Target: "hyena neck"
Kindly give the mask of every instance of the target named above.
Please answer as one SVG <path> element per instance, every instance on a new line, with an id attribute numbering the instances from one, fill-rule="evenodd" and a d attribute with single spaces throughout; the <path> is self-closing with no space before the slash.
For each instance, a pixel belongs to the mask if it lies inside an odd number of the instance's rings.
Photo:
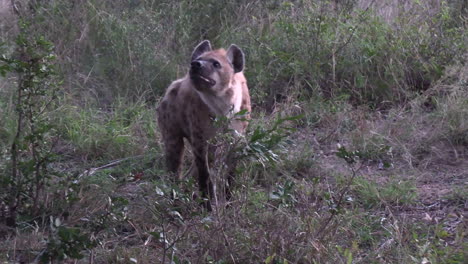
<path id="1" fill-rule="evenodd" d="M 226 116 L 230 118 L 236 113 L 240 111 L 242 100 L 242 93 L 240 93 L 236 90 L 236 86 L 231 84 L 228 88 L 222 91 L 216 93 L 204 92 L 194 89 L 197 93 L 202 101 L 208 106 L 213 115 L 218 116 Z"/>
<path id="2" fill-rule="evenodd" d="M 203 102 L 208 106 L 212 113 L 213 114 L 217 116 L 229 116 L 230 112 L 235 111 L 234 106 L 234 104 L 228 99 L 223 96 L 218 96 L 215 94 L 206 93 L 198 91 L 197 92 Z"/>

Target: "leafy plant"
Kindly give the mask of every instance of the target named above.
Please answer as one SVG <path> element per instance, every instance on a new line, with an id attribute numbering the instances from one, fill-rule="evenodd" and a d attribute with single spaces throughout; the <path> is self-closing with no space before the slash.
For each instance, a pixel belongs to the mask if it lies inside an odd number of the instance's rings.
<path id="1" fill-rule="evenodd" d="M 329 192 L 326 197 L 329 205 L 329 215 L 321 224 L 316 233 L 316 236 L 323 240 L 327 234 L 327 230 L 331 228 L 331 224 L 332 222 L 338 214 L 342 213 L 342 207 L 345 201 L 345 197 L 350 189 L 353 181 L 357 175 L 357 173 L 362 166 L 358 164 L 360 155 L 359 151 L 349 151 L 345 147 L 338 144 L 338 148 L 336 152 L 336 156 L 346 161 L 348 167 L 351 171 L 351 175 L 347 177 L 343 187 L 336 192 L 336 196 L 333 196 L 333 193 Z"/>
<path id="2" fill-rule="evenodd" d="M 240 165 L 244 165 L 251 161 L 261 165 L 263 168 L 272 167 L 281 161 L 280 153 L 285 152 L 287 140 L 287 138 L 295 130 L 293 123 L 301 118 L 301 116 L 285 117 L 278 116 L 270 127 L 266 128 L 262 125 L 257 125 L 253 131 L 248 131 L 244 136 L 229 128 L 229 123 L 236 119 L 245 120 L 246 111 L 241 111 L 231 118 L 221 117 L 216 119 L 215 125 L 220 128 L 225 128 L 210 143 L 216 145 L 216 152 L 213 156 L 214 162 L 213 169 L 214 175 L 213 179 L 220 182 L 216 185 L 226 187 L 225 191 L 229 200 L 230 192 L 235 179 L 235 175 L 239 170 Z M 287 183 L 286 188 L 289 196 L 289 191 L 290 187 Z"/>
<path id="3" fill-rule="evenodd" d="M 296 131 L 294 127 L 290 125 L 289 121 L 295 121 L 301 119 L 303 116 L 282 117 L 278 116 L 271 127 L 266 129 L 262 126 L 258 126 L 249 134 L 247 143 L 246 143 L 245 147 L 238 149 L 240 157 L 252 157 L 263 165 L 268 162 L 278 162 L 278 156 L 275 152 L 275 149 L 281 149 L 286 141 L 285 139 L 293 132 Z"/>
<path id="4" fill-rule="evenodd" d="M 51 232 L 47 241 L 47 246 L 39 256 L 40 263 L 48 263 L 56 261 L 60 261 L 71 258 L 72 259 L 80 259 L 84 257 L 82 251 L 91 249 L 98 245 L 95 241 L 91 240 L 88 234 L 83 234 L 79 228 L 72 228 L 61 225 L 59 217 L 54 220 L 51 216 Z"/>
<path id="5" fill-rule="evenodd" d="M 276 203 L 278 207 L 292 207 L 297 201 L 297 200 L 294 195 L 294 182 L 290 181 L 287 181 L 283 184 L 285 185 L 277 184 L 274 189 L 270 194 L 270 199 L 271 201 Z"/>
<path id="6" fill-rule="evenodd" d="M 115 228 L 115 226 L 125 222 L 129 219 L 128 210 L 128 202 L 125 198 L 119 197 L 113 197 L 107 196 L 107 204 L 106 208 L 91 219 L 90 224 L 93 230 L 97 232 L 107 229 Z"/>
<path id="7" fill-rule="evenodd" d="M 7 190 L 0 198 L 6 202 L 9 210 L 9 216 L 6 221 L 9 226 L 16 226 L 17 211 L 23 212 L 24 210 L 33 215 L 39 213 L 41 195 L 52 175 L 49 165 L 54 159 L 54 155 L 52 151 L 54 130 L 53 122 L 48 114 L 56 107 L 55 103 L 60 86 L 56 73 L 54 63 L 55 57 L 52 43 L 40 36 L 36 37 L 27 31 L 28 25 L 23 22 L 21 31 L 16 40 L 16 57 L 0 56 L 0 73 L 4 76 L 10 72 L 16 73 L 17 83 L 15 100 L 16 120 L 15 133 L 11 141 L 9 156 L 10 165 L 0 178 L 0 185 Z"/>

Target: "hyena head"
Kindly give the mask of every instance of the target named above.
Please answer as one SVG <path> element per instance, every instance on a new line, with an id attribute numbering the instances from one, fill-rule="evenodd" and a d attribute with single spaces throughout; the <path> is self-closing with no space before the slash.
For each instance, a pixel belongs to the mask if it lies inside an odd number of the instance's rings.
<path id="1" fill-rule="evenodd" d="M 242 71 L 244 67 L 244 54 L 240 48 L 235 45 L 231 45 L 227 51 L 223 49 L 216 50 L 212 50 L 210 42 L 206 40 L 197 45 L 192 54 L 189 75 L 195 88 L 200 92 L 210 94 L 216 96 L 222 93 L 226 89 L 230 87 L 234 79 L 234 74 Z"/>

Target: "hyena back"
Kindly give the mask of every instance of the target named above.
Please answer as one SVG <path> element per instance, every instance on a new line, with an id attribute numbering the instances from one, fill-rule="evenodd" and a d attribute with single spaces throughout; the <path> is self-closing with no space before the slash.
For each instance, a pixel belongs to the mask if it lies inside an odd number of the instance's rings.
<path id="1" fill-rule="evenodd" d="M 207 154 L 208 150 L 208 140 L 216 135 L 216 129 L 213 124 L 213 118 L 217 116 L 224 116 L 231 117 L 236 113 L 243 110 L 250 114 L 251 109 L 249 92 L 243 72 L 244 64 L 244 53 L 235 45 L 231 45 L 227 51 L 223 49 L 212 50 L 210 42 L 205 40 L 194 49 L 191 59 L 190 70 L 186 76 L 173 82 L 169 87 L 157 110 L 158 114 L 158 123 L 161 130 L 165 150 L 166 168 L 180 179 L 181 175 L 180 170 L 183 157 L 184 145 L 184 137 L 190 143 L 194 157 L 194 174 L 198 174 L 198 183 L 202 198 L 213 198 L 213 189 L 210 179 L 210 172 Z M 248 115 L 242 120 L 231 119 L 230 127 L 240 133 L 244 133 L 248 123 Z M 212 210 L 209 200 L 206 204 L 208 210 Z"/>

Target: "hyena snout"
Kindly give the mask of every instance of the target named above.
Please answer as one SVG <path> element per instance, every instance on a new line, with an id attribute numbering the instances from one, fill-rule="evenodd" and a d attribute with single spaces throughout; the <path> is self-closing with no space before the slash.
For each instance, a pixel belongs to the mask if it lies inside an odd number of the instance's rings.
<path id="1" fill-rule="evenodd" d="M 191 66 L 190 71 L 191 75 L 201 75 L 205 76 L 209 75 L 212 71 L 208 62 L 206 61 L 200 60 L 196 60 L 191 62 Z"/>
<path id="2" fill-rule="evenodd" d="M 191 62 L 190 72 L 190 76 L 193 81 L 197 84 L 201 85 L 206 84 L 210 85 L 214 85 L 217 83 L 209 76 L 212 74 L 213 70 L 210 65 L 209 62 L 201 60 L 195 60 Z"/>

